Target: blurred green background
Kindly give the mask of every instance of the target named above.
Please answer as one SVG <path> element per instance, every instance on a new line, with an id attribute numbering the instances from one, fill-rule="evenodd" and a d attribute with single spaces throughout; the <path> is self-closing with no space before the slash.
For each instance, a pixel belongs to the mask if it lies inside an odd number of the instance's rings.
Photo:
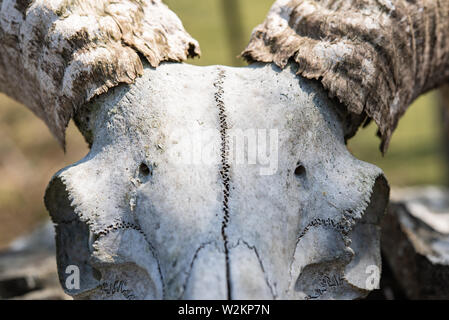
<path id="1" fill-rule="evenodd" d="M 43 204 L 45 189 L 52 175 L 60 169 L 82 158 L 88 151 L 87 145 L 71 122 L 67 135 L 67 151 L 65 155 L 40 119 L 36 117 L 24 107 L 0 94 L 0 247 L 4 246 L 12 239 L 28 231 L 48 216 Z M 447 184 L 448 177 L 446 160 L 443 150 L 441 118 L 438 106 L 438 96 L 436 92 L 432 92 L 418 99 L 402 119 L 385 157 L 379 153 L 379 141 L 375 135 L 376 129 L 374 124 L 359 131 L 358 135 L 349 142 L 349 148 L 356 157 L 377 165 L 382 168 L 393 186 L 428 184 Z M 254 27 L 263 21 L 274 0 L 165 0 L 166 4 L 179 15 L 189 33 L 200 42 L 203 57 L 188 62 L 197 65 L 221 64 L 239 66 L 246 64 L 236 57 L 244 48 Z"/>

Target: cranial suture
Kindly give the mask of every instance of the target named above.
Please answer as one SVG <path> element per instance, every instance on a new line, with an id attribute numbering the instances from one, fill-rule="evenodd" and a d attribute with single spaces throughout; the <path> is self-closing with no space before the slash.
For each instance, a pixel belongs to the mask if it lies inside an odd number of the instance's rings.
<path id="1" fill-rule="evenodd" d="M 379 168 L 355 159 L 346 149 L 342 122 L 334 104 L 316 82 L 297 78 L 295 64 L 283 70 L 271 65 L 254 65 L 246 68 L 202 67 L 167 63 L 156 68 L 146 67 L 143 76 L 132 86 L 120 86 L 97 99 L 78 113 L 76 119 L 91 145 L 91 150 L 85 158 L 55 175 L 46 193 L 46 204 L 57 227 L 58 258 L 61 279 L 67 265 L 80 265 L 83 280 L 80 290 L 68 293 L 80 298 L 197 299 L 280 299 L 357 298 L 368 294 L 366 269 L 370 266 L 381 268 L 378 225 L 388 198 L 388 185 Z M 228 154 L 246 153 L 265 144 L 264 152 L 275 153 L 278 162 L 276 172 L 261 175 L 261 163 L 238 162 Z M 249 137 L 247 129 L 269 129 L 278 132 L 276 149 L 265 148 L 271 138 Z M 247 133 L 245 148 L 237 150 L 231 142 L 230 131 Z M 203 162 L 192 162 L 189 149 L 196 145 L 198 150 L 208 150 Z"/>
<path id="2" fill-rule="evenodd" d="M 67 122 L 73 118 L 92 149 L 85 158 L 55 174 L 44 198 L 56 227 L 59 275 L 62 285 L 73 265 L 81 270 L 80 287 L 65 290 L 76 298 L 107 299 L 201 299 L 301 299 L 360 298 L 378 286 L 380 277 L 379 224 L 388 200 L 388 185 L 380 169 L 356 159 L 347 151 L 345 143 L 367 119 L 377 122 L 384 153 L 400 117 L 415 97 L 449 80 L 449 3 L 435 0 L 354 0 L 348 1 L 276 0 L 265 22 L 256 28 L 242 57 L 255 64 L 245 68 L 197 67 L 176 63 L 200 54 L 198 43 L 185 31 L 180 21 L 161 1 L 41 1 L 0 0 L 0 90 L 24 104 L 44 120 L 62 145 Z"/>

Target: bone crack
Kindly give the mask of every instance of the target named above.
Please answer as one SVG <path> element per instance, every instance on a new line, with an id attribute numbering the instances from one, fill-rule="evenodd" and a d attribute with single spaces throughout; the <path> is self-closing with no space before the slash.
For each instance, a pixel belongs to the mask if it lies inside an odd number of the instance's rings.
<path id="1" fill-rule="evenodd" d="M 220 148 L 221 164 L 220 175 L 223 187 L 223 211 L 222 232 L 222 236 L 224 243 L 224 247 L 226 258 L 226 275 L 227 281 L 228 299 L 232 301 L 231 294 L 230 267 L 229 264 L 229 254 L 228 241 L 226 231 L 230 219 L 229 208 L 230 184 L 229 144 L 228 126 L 224 100 L 224 92 L 223 85 L 226 77 L 226 73 L 223 69 L 219 69 L 218 77 L 214 83 L 214 86 L 217 90 L 214 95 L 215 101 L 218 108 L 218 112 L 220 128 L 221 147 Z"/>

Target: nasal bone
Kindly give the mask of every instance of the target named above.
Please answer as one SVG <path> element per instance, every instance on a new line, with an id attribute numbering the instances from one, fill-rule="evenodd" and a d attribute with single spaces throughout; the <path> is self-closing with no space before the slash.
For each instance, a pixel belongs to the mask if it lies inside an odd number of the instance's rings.
<path id="1" fill-rule="evenodd" d="M 265 273 L 263 265 L 256 249 L 244 244 L 239 244 L 229 249 L 227 256 L 224 251 L 212 246 L 208 246 L 203 248 L 198 251 L 191 267 L 184 292 L 183 299 L 190 300 L 271 300 L 275 299 L 275 292 L 270 284 L 268 275 Z"/>

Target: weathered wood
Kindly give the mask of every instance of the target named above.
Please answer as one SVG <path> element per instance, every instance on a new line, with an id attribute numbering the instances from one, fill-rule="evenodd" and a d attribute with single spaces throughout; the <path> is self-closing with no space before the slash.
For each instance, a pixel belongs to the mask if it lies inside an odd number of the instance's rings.
<path id="1" fill-rule="evenodd" d="M 27 106 L 43 119 L 62 145 L 64 142 L 65 129 L 69 121 L 79 107 L 94 97 L 121 83 L 132 83 L 143 71 L 140 54 L 155 68 L 161 61 L 184 61 L 190 56 L 200 55 L 199 46 L 185 31 L 178 17 L 159 0 L 146 1 L 134 0 L 113 1 L 105 0 L 83 0 L 75 1 L 53 0 L 0 0 L 0 91 L 14 98 Z"/>
<path id="2" fill-rule="evenodd" d="M 448 190 L 433 188 L 417 188 L 415 189 L 403 190 L 400 194 L 393 196 L 394 201 L 389 207 L 386 215 L 382 224 L 382 251 L 397 280 L 409 299 L 449 299 L 449 293 L 449 233 L 449 194 Z"/>
<path id="3" fill-rule="evenodd" d="M 449 80 L 449 2 L 437 0 L 419 0 L 415 1 L 397 0 L 278 0 L 273 6 L 265 22 L 254 30 L 249 45 L 242 55 L 250 61 L 272 62 L 283 68 L 291 58 L 300 65 L 298 73 L 306 78 L 319 80 L 328 91 L 331 97 L 335 97 L 346 106 L 351 113 L 372 119 L 376 122 L 382 139 L 381 150 L 386 151 L 393 132 L 400 118 L 414 99 L 426 91 L 434 88 Z M 350 135 L 355 133 L 362 121 L 353 121 Z"/>
<path id="4" fill-rule="evenodd" d="M 63 292 L 59 282 L 56 265 L 55 244 L 55 236 L 53 223 L 49 222 L 37 228 L 29 235 L 17 239 L 6 249 L 0 252 L 0 299 L 17 299 L 15 300 L 44 299 L 70 299 L 70 297 Z"/>

